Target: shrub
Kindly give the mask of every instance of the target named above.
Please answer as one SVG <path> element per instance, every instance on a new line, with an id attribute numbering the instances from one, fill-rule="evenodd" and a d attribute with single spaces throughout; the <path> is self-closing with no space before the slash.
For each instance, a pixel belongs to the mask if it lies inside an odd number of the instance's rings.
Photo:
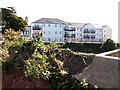
<path id="1" fill-rule="evenodd" d="M 108 39 L 104 42 L 100 48 L 102 53 L 103 52 L 104 52 L 112 50 L 117 49 L 117 46 L 113 40 L 109 38 L 110 39 Z"/>
<path id="2" fill-rule="evenodd" d="M 17 32 L 11 29 L 7 29 L 6 31 L 5 29 L 5 33 L 4 36 L 5 40 L 9 41 L 18 40 L 16 39 L 21 39 L 21 37 L 20 32 Z"/>
<path id="3" fill-rule="evenodd" d="M 65 45 L 63 45 L 63 48 L 68 48 L 76 52 L 80 52 L 93 53 L 99 53 L 100 51 L 100 46 L 103 44 L 101 43 L 65 43 Z"/>
<path id="4" fill-rule="evenodd" d="M 43 78 L 41 79 L 47 80 L 51 83 L 52 89 L 58 88 L 59 89 L 67 88 L 65 87 L 70 88 L 69 86 L 74 87 L 79 87 L 83 86 L 80 81 L 77 81 L 66 78 L 69 73 L 67 72 L 63 66 L 63 60 L 60 60 L 57 56 L 58 53 L 60 53 L 59 57 L 64 57 L 61 54 L 61 50 L 59 49 L 57 44 L 55 43 L 51 43 L 45 44 L 38 38 L 33 38 L 35 39 L 23 40 L 12 40 L 9 42 L 10 44 L 11 45 L 3 44 L 6 45 L 6 48 L 3 48 L 4 52 L 0 52 L 5 56 L 4 59 L 5 60 L 3 65 L 5 70 L 8 72 L 10 71 L 14 72 L 16 70 L 21 69 L 23 70 L 25 75 L 30 79 L 38 79 Z M 9 71 L 6 69 L 9 68 Z M 7 58 L 6 56 L 7 54 Z"/>
<path id="5" fill-rule="evenodd" d="M 117 43 L 117 47 L 120 48 L 120 43 Z"/>

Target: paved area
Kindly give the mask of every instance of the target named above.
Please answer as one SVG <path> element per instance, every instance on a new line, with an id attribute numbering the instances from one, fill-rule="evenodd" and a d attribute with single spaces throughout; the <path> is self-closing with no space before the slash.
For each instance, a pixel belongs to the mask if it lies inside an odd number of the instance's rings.
<path id="1" fill-rule="evenodd" d="M 108 57 L 102 56 L 103 54 L 99 55 L 96 55 L 96 57 L 90 65 L 86 68 L 85 68 L 83 72 L 76 75 L 75 74 L 75 78 L 77 78 L 79 80 L 85 79 L 94 85 L 98 85 L 98 87 L 105 88 L 118 88 L 120 86 L 119 83 L 118 77 L 120 73 L 119 74 L 120 70 L 119 72 L 120 60 L 118 58 L 112 57 L 114 58 L 109 58 L 110 56 Z"/>

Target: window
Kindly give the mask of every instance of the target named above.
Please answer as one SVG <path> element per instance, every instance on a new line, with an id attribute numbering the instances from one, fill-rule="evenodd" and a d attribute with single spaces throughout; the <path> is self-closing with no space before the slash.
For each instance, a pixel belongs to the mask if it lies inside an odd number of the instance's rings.
<path id="1" fill-rule="evenodd" d="M 55 33 L 56 34 L 57 34 L 56 30 Z"/>
<path id="2" fill-rule="evenodd" d="M 102 29 L 99 29 L 100 32 L 102 32 Z"/>
<path id="3" fill-rule="evenodd" d="M 48 38 L 48 41 L 50 41 L 50 38 Z"/>
<path id="4" fill-rule="evenodd" d="M 55 41 L 57 41 L 57 38 L 55 38 Z"/>
<path id="5" fill-rule="evenodd" d="M 40 33 L 40 37 L 41 36 L 44 34 Z"/>
<path id="6" fill-rule="evenodd" d="M 102 41 L 102 39 L 99 39 L 99 41 Z"/>
<path id="7" fill-rule="evenodd" d="M 55 27 L 57 27 L 57 24 L 55 24 Z"/>
<path id="8" fill-rule="evenodd" d="M 45 23 L 43 26 L 45 27 Z"/>
<path id="9" fill-rule="evenodd" d="M 61 41 L 62 41 L 61 37 L 60 40 Z"/>
<path id="10" fill-rule="evenodd" d="M 90 38 L 90 36 L 88 35 L 84 35 L 84 38 Z"/>
<path id="11" fill-rule="evenodd" d="M 85 27 L 84 32 L 85 33 L 89 33 L 90 32 L 87 27 L 86 29 Z"/>
<path id="12" fill-rule="evenodd" d="M 61 30 L 60 33 L 61 35 Z"/>
<path id="13" fill-rule="evenodd" d="M 95 35 L 91 35 L 91 39 L 95 39 Z"/>
<path id="14" fill-rule="evenodd" d="M 45 34 L 45 30 L 43 33 Z"/>
<path id="15" fill-rule="evenodd" d="M 95 33 L 95 30 L 93 29 L 91 29 L 91 33 Z"/>
<path id="16" fill-rule="evenodd" d="M 61 23 L 59 26 L 61 27 Z"/>
<path id="17" fill-rule="evenodd" d="M 29 31 L 26 32 L 27 36 L 29 35 Z"/>
<path id="18" fill-rule="evenodd" d="M 50 27 L 50 24 L 47 25 Z"/>
<path id="19" fill-rule="evenodd" d="M 27 30 L 25 33 L 27 34 Z"/>
<path id="20" fill-rule="evenodd" d="M 33 28 L 33 30 L 41 30 L 41 29 L 39 25 L 35 25 L 31 28 Z"/>
<path id="21" fill-rule="evenodd" d="M 48 34 L 50 34 L 50 31 L 48 31 Z"/>

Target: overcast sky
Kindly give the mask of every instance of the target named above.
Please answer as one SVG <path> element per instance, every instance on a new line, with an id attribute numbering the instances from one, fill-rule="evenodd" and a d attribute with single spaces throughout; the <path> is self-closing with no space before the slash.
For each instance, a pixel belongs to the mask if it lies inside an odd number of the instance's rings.
<path id="1" fill-rule="evenodd" d="M 113 40 L 117 41 L 118 37 L 118 1 L 120 0 L 0 0 L 0 7 L 15 7 L 17 14 L 23 18 L 25 18 L 25 16 L 28 16 L 29 20 L 29 24 L 34 21 L 41 18 L 57 18 L 67 22 L 71 22 L 88 23 L 94 23 L 103 25 L 107 25 L 112 28 L 112 36 Z"/>

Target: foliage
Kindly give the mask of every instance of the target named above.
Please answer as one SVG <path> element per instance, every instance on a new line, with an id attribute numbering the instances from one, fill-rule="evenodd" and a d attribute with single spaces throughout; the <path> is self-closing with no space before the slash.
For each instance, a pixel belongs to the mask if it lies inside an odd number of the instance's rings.
<path id="1" fill-rule="evenodd" d="M 0 9 L 0 25 L 2 25 L 2 9 Z"/>
<path id="2" fill-rule="evenodd" d="M 110 39 L 107 39 L 109 40 L 105 40 L 107 41 L 103 43 L 86 43 L 88 42 L 84 43 L 65 43 L 65 45 L 63 45 L 63 48 L 68 48 L 76 52 L 80 52 L 91 53 L 95 53 L 96 54 L 109 51 L 112 50 L 113 50 L 120 47 L 120 46 L 118 43 L 117 46 L 115 42 L 114 44 L 114 41 Z M 108 44 L 105 44 L 106 43 Z"/>
<path id="3" fill-rule="evenodd" d="M 120 43 L 117 43 L 117 47 L 120 48 Z"/>
<path id="4" fill-rule="evenodd" d="M 112 50 L 117 49 L 117 46 L 113 40 L 109 38 L 110 39 L 108 39 L 104 42 L 100 48 L 101 48 L 101 52 L 104 52 Z"/>
<path id="5" fill-rule="evenodd" d="M 97 85 L 94 86 L 88 83 L 89 82 L 85 80 L 87 79 L 83 79 L 82 81 L 77 80 L 73 81 L 67 81 L 69 80 L 58 82 L 60 83 L 57 82 L 52 85 L 52 87 L 53 85 L 52 90 L 88 90 L 92 88 L 94 90 L 96 90 L 98 88 Z"/>
<path id="6" fill-rule="evenodd" d="M 51 84 L 51 89 L 56 90 L 56 87 L 58 90 L 63 89 L 63 90 L 69 88 L 67 89 L 74 88 L 87 88 L 88 84 L 81 83 L 80 81 L 73 80 L 66 78 L 70 75 L 69 74 L 65 69 L 63 66 L 63 61 L 56 57 L 58 53 L 61 57 L 63 57 L 61 54 L 61 50 L 59 49 L 57 44 L 55 43 L 44 44 L 39 38 L 35 38 L 33 39 L 26 40 L 22 39 L 15 39 L 17 40 L 11 39 L 7 39 L 5 43 L 4 41 L 4 47 L 1 53 L 2 54 L 2 58 L 4 58 L 3 65 L 3 69 L 4 69 L 8 72 L 12 73 L 16 70 L 21 69 L 24 71 L 25 76 L 29 78 L 30 79 L 41 79 L 48 80 Z M 9 41 L 9 44 L 6 42 Z M 8 68 L 9 66 L 9 70 Z"/>
<path id="7" fill-rule="evenodd" d="M 3 29 L 3 34 L 5 30 L 6 29 L 10 29 L 10 28 L 16 31 L 25 31 L 27 23 L 24 21 L 26 20 L 24 20 L 20 17 L 16 15 L 16 12 L 14 8 L 13 7 L 10 7 L 6 8 L 2 8 L 2 22 L 3 20 L 2 25 L 5 26 L 5 29 Z"/>
<path id="8" fill-rule="evenodd" d="M 21 39 L 20 32 L 15 32 L 15 31 L 11 29 L 7 29 L 6 31 L 5 29 L 4 39 L 8 41 L 15 41 L 16 40 Z"/>
<path id="9" fill-rule="evenodd" d="M 101 47 L 102 43 L 89 43 L 85 42 L 87 43 L 65 43 L 65 45 L 63 45 L 63 48 L 68 48 L 76 52 L 80 52 L 91 53 L 100 53 L 100 45 Z"/>

